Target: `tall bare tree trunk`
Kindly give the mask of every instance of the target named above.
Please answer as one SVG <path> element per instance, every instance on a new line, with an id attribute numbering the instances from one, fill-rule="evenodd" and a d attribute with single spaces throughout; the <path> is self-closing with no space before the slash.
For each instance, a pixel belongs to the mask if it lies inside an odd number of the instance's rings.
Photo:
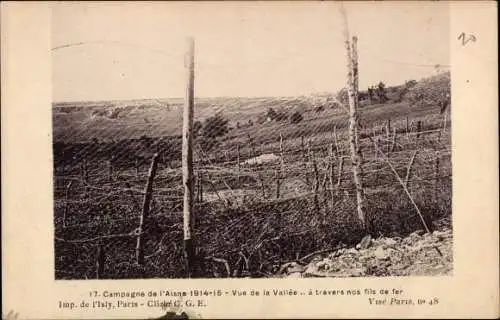
<path id="1" fill-rule="evenodd" d="M 358 102 L 358 67 L 357 44 L 357 37 L 352 37 L 352 48 L 349 37 L 349 32 L 347 22 L 347 18 L 343 7 L 340 9 L 344 19 L 344 28 L 345 43 L 347 54 L 348 74 L 347 78 L 348 82 L 349 112 L 350 119 L 349 124 L 349 139 L 352 167 L 355 186 L 356 190 L 357 206 L 357 210 L 358 216 L 365 230 L 368 231 L 368 227 L 366 219 L 365 206 L 365 197 L 362 179 L 363 174 L 362 167 L 362 163 L 363 161 L 359 143 L 359 137 L 358 133 L 359 125 Z"/>
<path id="2" fill-rule="evenodd" d="M 194 221 L 194 217 L 192 213 L 193 199 L 193 164 L 192 141 L 193 112 L 194 108 L 194 38 L 187 38 L 186 66 L 187 74 L 187 84 L 183 118 L 182 153 L 182 161 L 183 183 L 184 192 L 183 207 L 183 225 L 184 247 L 184 251 L 186 262 L 187 277 L 193 277 L 195 258 L 195 252 L 192 234 L 192 228 Z"/>

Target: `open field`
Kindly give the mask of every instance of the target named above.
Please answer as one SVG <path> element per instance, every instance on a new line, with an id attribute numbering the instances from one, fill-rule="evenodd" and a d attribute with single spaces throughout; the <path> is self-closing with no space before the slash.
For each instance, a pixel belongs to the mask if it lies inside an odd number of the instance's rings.
<path id="1" fill-rule="evenodd" d="M 356 215 L 356 204 L 347 137 L 348 116 L 343 108 L 326 108 L 321 112 L 315 112 L 313 98 L 224 98 L 202 99 L 195 107 L 195 118 L 202 119 L 222 108 L 232 127 L 214 149 L 207 150 L 199 139 L 195 139 L 195 222 L 194 233 L 201 272 L 206 277 L 267 277 L 275 275 L 283 264 L 296 261 L 313 252 L 345 245 L 354 246 L 365 236 Z M 182 217 L 182 184 L 180 158 L 181 99 L 152 105 L 152 101 L 136 101 L 133 105 L 116 107 L 116 102 L 88 105 L 54 106 L 54 206 L 56 279 L 183 277 L 185 273 L 183 260 Z M 451 215 L 451 121 L 434 105 L 411 105 L 405 100 L 364 106 L 361 110 L 360 144 L 363 155 L 363 181 L 367 197 L 367 216 L 370 222 L 372 236 L 404 237 L 424 226 L 414 207 L 419 207 L 428 229 L 438 228 L 433 223 Z M 135 263 L 137 231 L 151 158 L 159 153 L 158 169 L 154 178 L 151 208 L 142 235 L 145 240 L 145 261 L 143 265 Z M 304 120 L 298 123 L 258 121 L 259 117 L 269 106 L 287 112 L 302 109 Z M 250 164 L 244 162 L 257 156 L 274 161 Z M 405 193 L 404 184 L 412 198 Z"/>

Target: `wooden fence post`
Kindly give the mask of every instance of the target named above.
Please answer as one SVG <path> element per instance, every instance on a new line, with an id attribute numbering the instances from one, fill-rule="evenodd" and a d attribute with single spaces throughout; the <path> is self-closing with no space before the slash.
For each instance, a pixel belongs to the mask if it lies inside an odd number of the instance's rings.
<path id="1" fill-rule="evenodd" d="M 386 132 L 386 138 L 388 142 L 390 140 L 391 130 L 391 120 L 389 119 L 388 118 L 386 124 L 385 128 Z"/>
<path id="2" fill-rule="evenodd" d="M 139 158 L 136 157 L 135 161 L 135 165 L 136 177 L 139 178 L 140 176 L 140 165 Z"/>
<path id="3" fill-rule="evenodd" d="M 85 171 L 84 169 L 85 175 L 85 180 L 88 184 L 89 178 L 89 167 L 88 162 L 86 159 L 84 163 Z"/>
<path id="4" fill-rule="evenodd" d="M 87 199 L 90 195 L 89 196 L 88 181 L 88 175 L 87 160 L 85 159 L 84 158 L 81 164 L 81 172 L 82 178 L 84 185 L 84 195 Z"/>
<path id="5" fill-rule="evenodd" d="M 144 265 L 144 248 L 143 233 L 144 225 L 148 218 L 150 208 L 150 204 L 152 197 L 153 187 L 153 183 L 157 168 L 158 155 L 156 152 L 153 157 L 149 171 L 147 183 L 144 190 L 144 195 L 142 212 L 139 223 L 137 239 L 136 248 L 136 260 L 139 265 Z"/>
<path id="6" fill-rule="evenodd" d="M 304 138 L 305 137 L 301 136 L 301 151 L 304 159 L 305 159 L 305 155 L 304 142 Z"/>
<path id="7" fill-rule="evenodd" d="M 247 137 L 248 135 L 249 144 L 251 148 L 252 152 L 252 155 L 255 159 L 256 155 L 256 152 L 253 140 L 248 132 Z"/>
<path id="8" fill-rule="evenodd" d="M 279 144 L 280 156 L 280 168 L 279 173 L 276 169 L 276 179 L 277 183 L 276 198 L 279 199 L 280 197 L 281 178 L 284 178 L 285 174 L 284 156 L 283 143 L 283 137 L 281 133 L 280 134 L 280 140 Z"/>
<path id="9" fill-rule="evenodd" d="M 443 133 L 445 133 L 447 129 L 447 121 L 448 113 L 446 109 L 443 116 Z"/>
<path id="10" fill-rule="evenodd" d="M 105 261 L 105 250 L 103 245 L 100 239 L 97 247 L 96 264 L 96 279 L 101 279 L 103 275 L 104 271 Z"/>
<path id="11" fill-rule="evenodd" d="M 312 153 L 311 146 L 311 142 L 308 138 L 307 145 L 307 163 L 311 164 L 313 173 L 314 176 L 314 167 L 316 164 L 314 161 L 314 157 Z M 315 183 L 314 179 L 311 183 Z M 314 184 L 312 188 L 314 191 Z"/>
<path id="12" fill-rule="evenodd" d="M 365 196 L 362 179 L 363 175 L 362 166 L 363 159 L 360 147 L 358 131 L 359 125 L 359 116 L 357 108 L 359 103 L 358 94 L 358 68 L 357 37 L 352 37 L 352 44 L 350 43 L 349 34 L 347 23 L 347 19 L 345 11 L 342 4 L 341 11 L 344 21 L 344 31 L 345 43 L 347 54 L 347 64 L 348 72 L 347 77 L 349 105 L 349 139 L 350 145 L 352 166 L 354 182 L 356 189 L 357 209 L 358 217 L 362 224 L 365 230 L 369 233 L 369 227 L 367 224 L 365 213 Z"/>
<path id="13" fill-rule="evenodd" d="M 329 175 L 330 189 L 331 203 L 332 211 L 334 208 L 334 166 L 333 147 L 333 143 L 332 145 L 331 143 L 329 152 L 330 154 L 330 170 Z"/>
<path id="14" fill-rule="evenodd" d="M 328 155 L 326 158 L 327 160 L 328 158 L 327 164 L 325 169 L 325 173 L 323 178 L 323 182 L 321 183 L 321 187 L 323 191 L 326 191 L 327 189 L 327 180 L 329 175 L 331 164 L 329 157 Z"/>
<path id="15" fill-rule="evenodd" d="M 337 181 L 336 188 L 339 189 L 341 185 L 343 170 L 344 158 L 342 155 L 339 159 L 339 163 L 338 176 Z"/>
<path id="16" fill-rule="evenodd" d="M 280 174 L 278 170 L 275 170 L 276 187 L 276 199 L 279 199 L 280 197 Z"/>
<path id="17" fill-rule="evenodd" d="M 203 201 L 203 176 L 201 170 L 201 168 L 198 172 L 198 180 L 197 178 L 198 184 L 198 199 L 201 204 Z"/>
<path id="18" fill-rule="evenodd" d="M 240 177 L 241 173 L 240 156 L 240 147 L 238 143 L 237 148 L 237 183 L 239 188 L 240 186 Z"/>
<path id="19" fill-rule="evenodd" d="M 417 124 L 417 133 L 416 138 L 419 139 L 421 135 L 422 121 L 418 121 Z"/>
<path id="20" fill-rule="evenodd" d="M 199 193 L 198 173 L 195 173 L 193 168 L 193 177 L 192 181 L 193 185 L 193 203 L 195 203 L 199 201 L 199 196 L 198 191 Z"/>
<path id="21" fill-rule="evenodd" d="M 393 128 L 393 132 L 391 144 L 389 151 L 389 152 L 393 152 L 395 148 L 396 144 L 397 132 L 395 125 Z"/>
<path id="22" fill-rule="evenodd" d="M 435 159 L 434 178 L 434 202 L 438 203 L 439 191 L 439 186 L 440 162 L 440 156 L 438 151 L 436 151 L 435 155 Z"/>
<path id="23" fill-rule="evenodd" d="M 377 134 L 376 127 L 375 124 L 372 128 L 372 136 L 373 140 L 377 139 Z M 374 158 L 377 159 L 377 152 L 375 148 L 375 145 L 374 147 Z"/>
<path id="24" fill-rule="evenodd" d="M 249 141 L 249 143 L 252 149 L 253 155 L 254 160 L 256 157 L 256 152 L 254 144 L 252 139 L 249 133 L 247 134 Z M 258 175 L 261 184 L 262 194 L 262 195 L 264 199 L 266 198 L 264 181 L 259 172 Z"/>
<path id="25" fill-rule="evenodd" d="M 409 136 L 410 130 L 409 123 L 409 119 L 407 115 L 406 117 L 406 135 L 407 139 Z"/>
<path id="26" fill-rule="evenodd" d="M 66 221 L 67 215 L 69 208 L 69 201 L 70 191 L 72 184 L 73 181 L 70 181 L 67 186 L 66 188 L 65 199 L 65 206 L 63 214 L 63 228 L 67 227 L 66 226 Z"/>
<path id="27" fill-rule="evenodd" d="M 301 147 L 302 157 L 304 165 L 304 170 L 306 182 L 307 185 L 309 185 L 309 180 L 308 169 L 306 152 L 304 142 L 304 138 L 305 137 L 301 136 Z"/>
<path id="28" fill-rule="evenodd" d="M 258 177 L 259 175 L 259 181 L 260 179 L 261 185 L 262 195 L 263 199 L 267 199 L 266 198 L 265 186 L 264 181 L 261 175 L 259 173 Z"/>
<path id="29" fill-rule="evenodd" d="M 438 137 L 438 141 L 441 141 L 442 134 L 446 133 L 447 125 L 447 112 L 446 110 L 444 111 L 443 120 L 442 128 L 439 132 Z"/>
<path id="30" fill-rule="evenodd" d="M 200 202 L 199 187 L 199 170 L 194 173 L 193 175 L 194 193 L 194 198 L 196 203 L 199 203 Z"/>
<path id="31" fill-rule="evenodd" d="M 376 148 L 376 144 L 374 143 L 373 142 L 374 154 L 374 159 L 377 160 L 378 158 L 378 152 Z M 378 137 L 375 137 L 374 135 L 373 140 L 374 141 L 378 141 Z"/>
<path id="32" fill-rule="evenodd" d="M 314 200 L 315 210 L 318 215 L 320 213 L 320 209 L 318 197 L 320 182 L 320 180 L 318 168 L 316 161 L 316 159 L 314 157 L 311 159 L 314 173 L 314 190 L 313 188 L 314 196 Z"/>
<path id="33" fill-rule="evenodd" d="M 183 225 L 184 253 L 186 261 L 186 265 L 187 277 L 191 278 L 194 274 L 196 260 L 194 242 L 192 235 L 192 227 L 194 223 L 194 217 L 192 213 L 193 175 L 192 132 L 194 105 L 194 38 L 187 38 L 186 68 L 187 74 L 186 94 L 184 107 L 183 120 L 182 151 L 183 186 L 184 186 L 183 215 Z"/>
<path id="34" fill-rule="evenodd" d="M 307 145 L 307 161 L 312 163 L 312 157 L 311 142 L 312 141 L 308 140 Z"/>
<path id="35" fill-rule="evenodd" d="M 279 147 L 280 151 L 280 155 L 281 173 L 283 177 L 285 172 L 284 156 L 283 139 L 283 137 L 281 133 L 280 134 L 280 142 Z"/>
<path id="36" fill-rule="evenodd" d="M 110 182 L 113 181 L 113 165 L 112 160 L 108 160 L 108 179 Z"/>
<path id="37" fill-rule="evenodd" d="M 334 125 L 334 132 L 333 130 L 334 139 L 336 150 L 336 154 L 337 158 L 341 156 L 341 150 L 339 145 L 337 133 L 336 129 L 336 125 Z"/>

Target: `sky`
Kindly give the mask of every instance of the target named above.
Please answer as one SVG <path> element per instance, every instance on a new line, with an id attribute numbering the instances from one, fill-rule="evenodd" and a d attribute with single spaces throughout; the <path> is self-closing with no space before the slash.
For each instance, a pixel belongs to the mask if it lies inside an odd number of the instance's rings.
<path id="1" fill-rule="evenodd" d="M 94 3 L 90 2 L 52 3 L 52 72 L 54 101 L 113 100 L 184 97 L 186 78 L 184 57 L 187 46 L 186 38 L 191 35 L 195 40 L 195 97 L 237 96 L 292 96 L 322 92 L 335 92 L 345 86 L 347 72 L 342 20 L 338 2 L 285 2 L 273 3 L 251 2 L 205 2 L 201 3 L 179 2 L 168 3 L 132 2 Z M 360 89 L 382 81 L 389 85 L 436 74 L 434 65 L 439 64 L 446 70 L 450 63 L 449 4 L 438 2 L 369 2 L 345 4 L 350 35 L 358 37 Z"/>

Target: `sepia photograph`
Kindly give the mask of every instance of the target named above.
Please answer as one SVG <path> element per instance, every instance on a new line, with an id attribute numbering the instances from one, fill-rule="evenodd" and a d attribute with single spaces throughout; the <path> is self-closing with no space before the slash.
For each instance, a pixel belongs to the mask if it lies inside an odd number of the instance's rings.
<path id="1" fill-rule="evenodd" d="M 453 276 L 451 106 L 450 17 L 448 7 L 405 3 L 371 4 L 355 8 L 340 2 L 326 7 L 316 6 L 300 10 L 292 3 L 286 6 L 235 4 L 207 15 L 186 5 L 180 16 L 176 7 L 149 5 L 138 11 L 124 10 L 121 3 L 53 3 L 51 23 L 54 271 L 55 280 L 179 278 L 321 278 L 423 276 Z"/>
<path id="2" fill-rule="evenodd" d="M 485 1 L 115 1 L 10 2 L 0 2 L 2 218 L 2 319 L 115 319 L 392 318 L 499 318 L 498 133 L 498 60 L 497 3 Z"/>

